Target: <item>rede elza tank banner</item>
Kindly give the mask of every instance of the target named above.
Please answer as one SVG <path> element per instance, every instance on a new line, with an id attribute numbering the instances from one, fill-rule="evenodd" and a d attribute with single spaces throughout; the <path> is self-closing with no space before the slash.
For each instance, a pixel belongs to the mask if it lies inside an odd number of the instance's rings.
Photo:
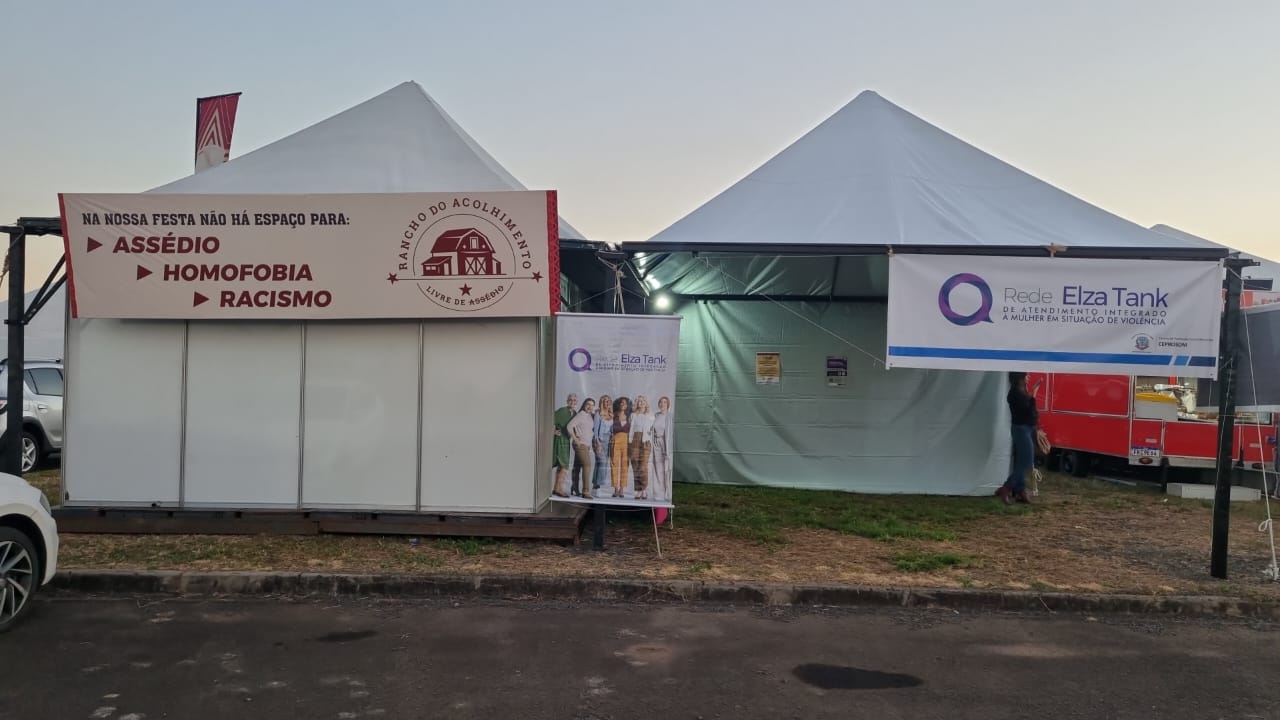
<path id="1" fill-rule="evenodd" d="M 332 319 L 526 317 L 550 316 L 559 305 L 558 223 L 555 191 L 374 194 L 65 194 L 60 196 L 73 317 L 156 319 Z"/>
<path id="2" fill-rule="evenodd" d="M 551 464 L 553 501 L 644 507 L 673 507 L 672 484 L 676 408 L 675 399 L 680 317 L 674 316 L 587 314 L 558 314 L 556 321 L 556 363 Z"/>
<path id="3" fill-rule="evenodd" d="M 996 371 L 1038 371 L 1139 375 L 1143 374 L 1216 377 L 1223 268 L 1218 262 L 918 255 L 901 254 L 890 257 L 886 366 Z"/>

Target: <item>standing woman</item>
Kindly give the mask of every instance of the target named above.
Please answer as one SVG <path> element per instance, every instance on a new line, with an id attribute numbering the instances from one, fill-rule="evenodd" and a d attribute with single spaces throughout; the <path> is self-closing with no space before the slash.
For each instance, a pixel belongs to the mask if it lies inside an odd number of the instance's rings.
<path id="1" fill-rule="evenodd" d="M 629 438 L 631 431 L 631 411 L 629 398 L 620 397 L 614 401 L 611 444 L 611 478 L 614 498 L 622 498 L 627 481 L 627 466 L 629 455 Z"/>
<path id="2" fill-rule="evenodd" d="M 582 404 L 581 409 L 568 424 L 567 428 L 572 444 L 574 457 L 571 473 L 571 486 L 574 493 L 585 499 L 593 499 L 591 485 L 594 463 L 594 454 L 592 448 L 595 418 L 593 413 L 596 401 L 588 397 Z"/>
<path id="3" fill-rule="evenodd" d="M 1012 472 L 995 494 L 1006 504 L 1012 504 L 1016 501 L 1031 504 L 1031 497 L 1026 487 L 1026 476 L 1034 464 L 1035 438 L 1038 425 L 1038 413 L 1034 395 L 1027 387 L 1027 377 L 1025 373 L 1013 372 L 1009 374 L 1010 388 L 1006 397 L 1011 416 L 1012 459 Z"/>
<path id="4" fill-rule="evenodd" d="M 631 463 L 634 475 L 635 499 L 649 499 L 648 492 L 649 467 L 651 456 L 654 419 L 647 400 L 644 396 L 637 396 L 635 413 L 632 419 L 631 454 Z"/>
<path id="5" fill-rule="evenodd" d="M 653 468 L 655 472 L 653 498 L 657 500 L 669 500 L 671 496 L 670 456 L 669 451 L 673 426 L 671 411 L 671 402 L 669 398 L 664 396 L 658 400 L 658 411 L 654 418 L 652 438 Z"/>
<path id="6" fill-rule="evenodd" d="M 592 480 L 593 494 L 598 493 L 609 479 L 610 460 L 609 455 L 612 432 L 613 411 L 612 400 L 609 395 L 601 395 L 596 413 L 593 428 L 593 448 L 595 455 L 595 465 Z"/>

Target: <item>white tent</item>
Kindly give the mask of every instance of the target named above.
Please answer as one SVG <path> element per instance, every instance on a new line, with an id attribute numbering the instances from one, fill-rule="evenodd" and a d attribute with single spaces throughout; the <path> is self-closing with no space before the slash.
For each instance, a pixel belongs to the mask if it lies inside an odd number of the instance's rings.
<path id="1" fill-rule="evenodd" d="M 527 189 L 483 149 L 415 82 L 406 82 L 378 96 L 309 127 L 220 166 L 156 188 L 151 192 L 166 193 L 371 193 L 523 190 Z M 582 236 L 561 218 L 560 238 L 582 241 Z"/>
<path id="2" fill-rule="evenodd" d="M 25 357 L 30 360 L 51 360 L 63 358 L 65 347 L 65 320 L 66 294 L 65 286 L 52 295 L 46 304 L 27 326 L 25 332 Z M 24 297 L 24 306 L 30 308 L 32 301 L 36 298 L 37 291 L 30 291 Z M 0 302 L 0 317 L 7 317 L 7 302 Z"/>
<path id="3" fill-rule="evenodd" d="M 1247 253 L 1241 252 L 1240 257 L 1260 263 L 1256 266 L 1248 267 L 1242 270 L 1241 275 L 1243 279 L 1270 280 L 1273 284 L 1273 290 L 1280 290 L 1280 264 L 1262 257 Z M 1150 228 L 1154 231 L 1171 237 L 1193 242 L 1202 243 L 1204 247 L 1217 248 L 1222 248 L 1226 246 L 1164 224 L 1158 224 Z"/>
<path id="4" fill-rule="evenodd" d="M 527 513 L 537 511 L 550 491 L 540 458 L 551 446 L 543 424 L 542 378 L 549 322 L 518 319 L 390 322 L 183 322 L 71 321 L 68 330 L 68 439 L 64 463 L 69 505 L 374 509 Z M 228 163 L 155 189 L 162 193 L 293 193 L 523 190 L 521 184 L 478 145 L 417 84 L 407 82 L 375 98 Z M 571 239 L 580 236 L 561 219 L 561 236 Z"/>
<path id="5" fill-rule="evenodd" d="M 686 480 L 885 492 L 985 494 L 1004 481 L 1008 451 L 1006 382 L 1002 374 L 884 369 L 888 252 L 1045 255 L 1052 251 L 1081 257 L 1217 257 L 1198 242 L 1161 235 L 1095 207 L 972 146 L 868 91 L 738 182 L 647 241 L 628 245 L 648 288 L 673 293 L 683 314 L 676 475 Z M 754 365 L 757 352 L 781 352 L 781 384 L 757 384 Z M 847 362 L 848 378 L 828 382 L 827 367 Z"/>

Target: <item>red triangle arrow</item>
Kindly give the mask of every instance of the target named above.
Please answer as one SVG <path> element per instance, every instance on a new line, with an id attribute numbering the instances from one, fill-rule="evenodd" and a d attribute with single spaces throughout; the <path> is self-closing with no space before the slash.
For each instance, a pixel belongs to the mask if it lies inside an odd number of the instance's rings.
<path id="1" fill-rule="evenodd" d="M 87 241 L 87 252 L 91 252 L 97 249 L 102 246 L 101 242 L 97 241 L 90 236 Z"/>
<path id="2" fill-rule="evenodd" d="M 205 296 L 198 292 L 194 292 L 193 303 L 193 307 L 198 306 L 208 301 L 208 297 Z"/>
<path id="3" fill-rule="evenodd" d="M 140 280 L 152 274 L 154 272 L 141 265 L 137 265 L 137 280 Z"/>

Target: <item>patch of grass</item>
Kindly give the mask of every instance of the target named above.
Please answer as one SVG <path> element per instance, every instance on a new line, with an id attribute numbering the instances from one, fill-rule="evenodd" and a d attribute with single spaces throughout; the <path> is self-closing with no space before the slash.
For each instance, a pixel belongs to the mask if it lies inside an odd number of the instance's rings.
<path id="1" fill-rule="evenodd" d="M 894 566 L 899 570 L 905 572 L 932 572 L 954 567 L 968 567 L 971 561 L 968 557 L 952 553 L 911 550 L 896 554 L 893 559 Z"/>
<path id="2" fill-rule="evenodd" d="M 689 569 L 690 573 L 699 574 L 704 573 L 712 568 L 712 563 L 705 561 L 697 561 L 690 564 Z"/>
<path id="3" fill-rule="evenodd" d="M 500 544 L 498 540 L 490 538 L 447 538 L 434 541 L 435 547 L 447 551 L 451 551 L 464 556 L 476 556 L 495 552 Z"/>
<path id="4" fill-rule="evenodd" d="M 969 589 L 974 587 L 975 583 L 974 579 L 969 577 L 964 577 L 960 581 L 962 588 Z"/>
<path id="5" fill-rule="evenodd" d="M 61 468 L 53 468 L 23 474 L 23 479 L 44 493 L 51 506 L 56 507 L 62 504 Z"/>
<path id="6" fill-rule="evenodd" d="M 691 529 L 707 530 L 766 544 L 783 544 L 787 529 L 823 529 L 884 541 L 903 539 L 941 541 L 954 540 L 962 530 L 976 521 L 995 515 L 1018 515 L 1033 511 L 1029 506 L 1006 506 L 990 498 L 898 495 L 865 495 L 834 491 L 818 491 L 781 488 L 740 487 L 680 483 L 676 489 L 680 522 Z"/>

